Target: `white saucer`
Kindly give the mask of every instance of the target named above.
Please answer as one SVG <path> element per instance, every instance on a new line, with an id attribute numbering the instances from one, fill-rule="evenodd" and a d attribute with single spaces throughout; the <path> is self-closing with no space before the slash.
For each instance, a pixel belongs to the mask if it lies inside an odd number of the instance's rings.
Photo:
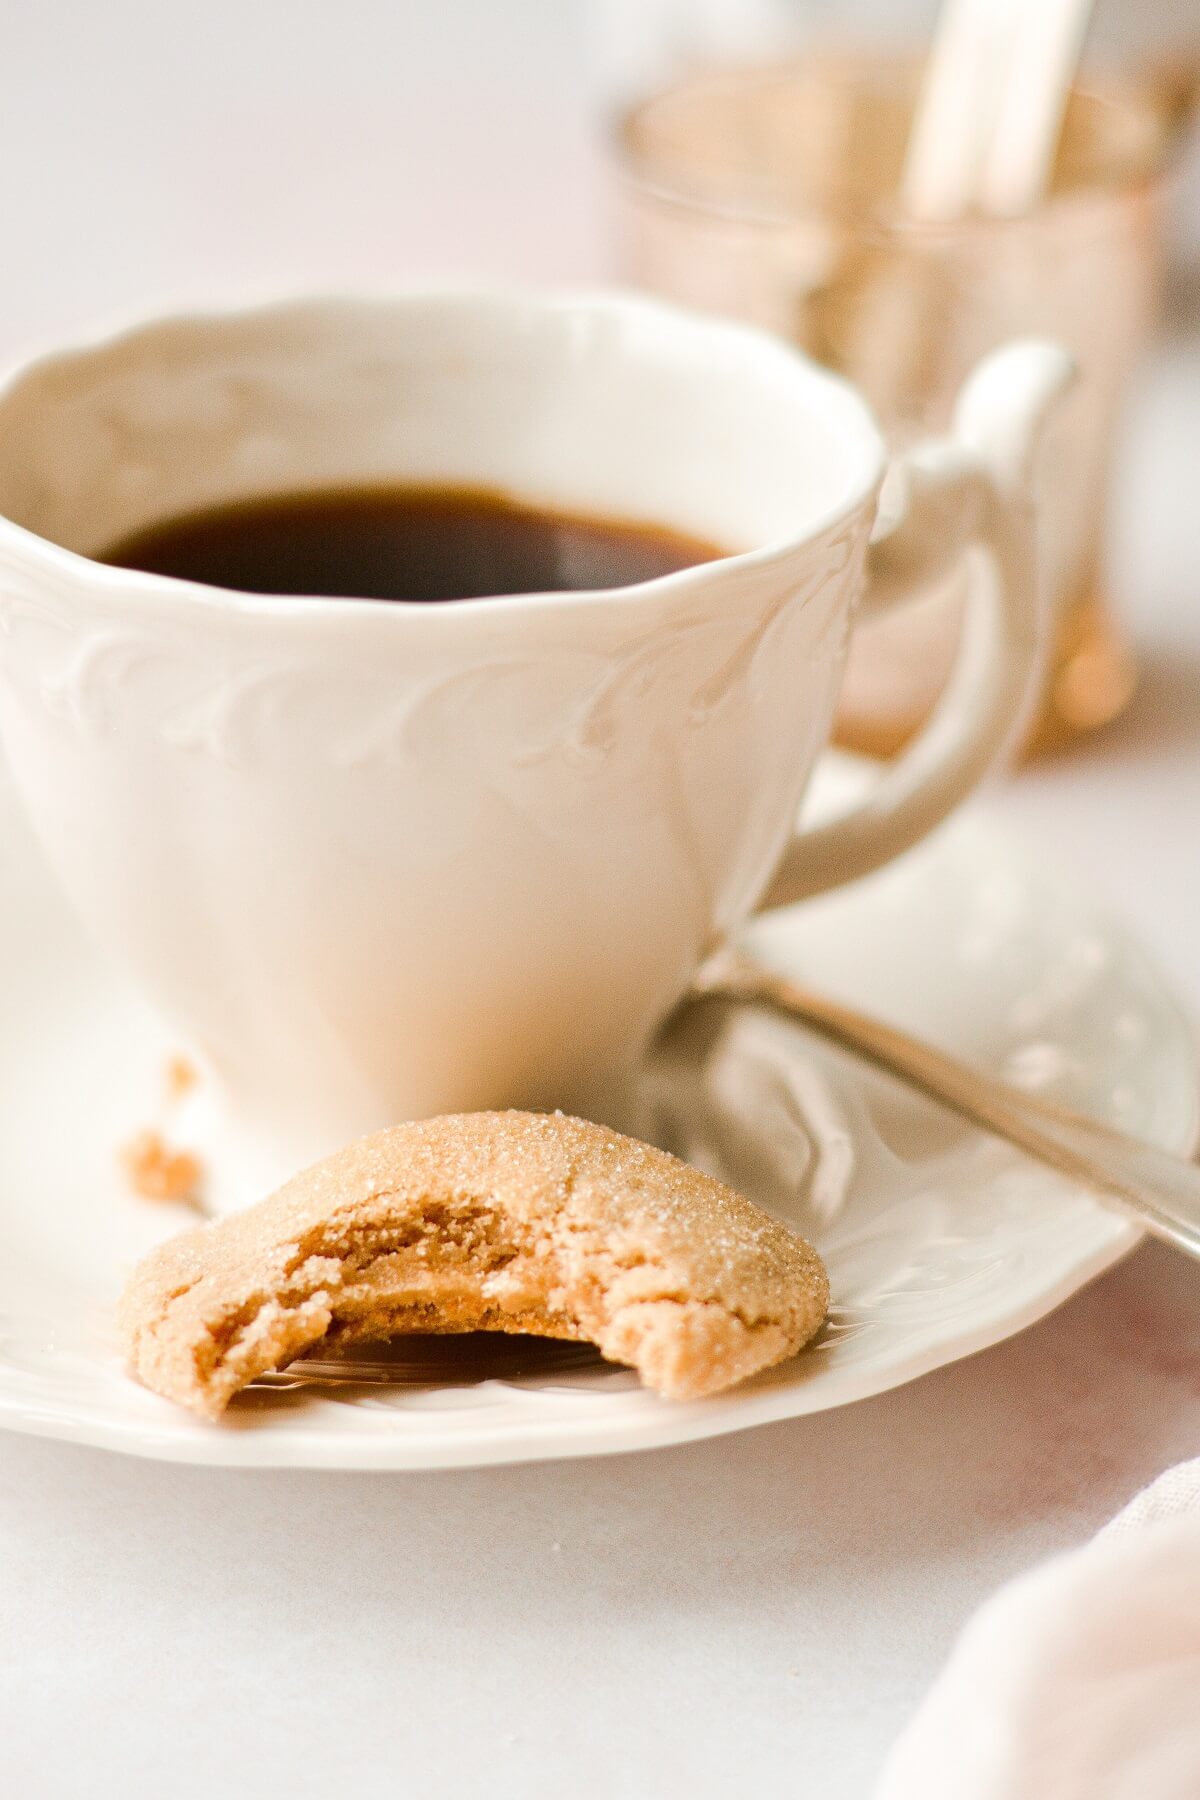
<path id="1" fill-rule="evenodd" d="M 51 887 L 5 790 L 0 795 L 0 1082 L 0 1425 L 157 1458 L 203 1463 L 304 1468 L 441 1468 L 652 1448 L 842 1405 L 889 1388 L 1004 1338 L 1051 1310 L 1135 1243 L 1136 1229 L 1061 1180 L 780 1023 L 753 1014 L 697 1015 L 658 1061 L 645 1092 L 660 1137 L 729 1174 L 816 1239 L 829 1265 L 836 1308 L 823 1339 L 807 1353 L 721 1399 L 673 1406 L 645 1393 L 625 1370 L 552 1366 L 535 1375 L 456 1385 L 355 1390 L 340 1400 L 312 1387 L 245 1398 L 219 1428 L 197 1422 L 123 1376 L 111 1318 L 125 1271 L 151 1243 L 189 1221 L 176 1209 L 130 1198 L 115 1169 L 114 1147 L 145 1106 L 168 1046 L 159 1029 L 88 946 Z M 1197 1069 L 1190 1031 L 1153 968 L 1131 940 L 982 821 L 965 819 L 884 876 L 756 927 L 755 952 L 962 1055 L 1183 1153 L 1197 1133 Z"/>

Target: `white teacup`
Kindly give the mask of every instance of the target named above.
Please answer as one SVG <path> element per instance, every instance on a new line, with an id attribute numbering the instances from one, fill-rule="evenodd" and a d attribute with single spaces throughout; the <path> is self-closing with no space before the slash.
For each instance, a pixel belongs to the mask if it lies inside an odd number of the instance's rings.
<path id="1" fill-rule="evenodd" d="M 266 1180 L 361 1132 L 409 1115 L 506 1105 L 579 1107 L 639 1052 L 706 956 L 759 906 L 784 904 L 859 876 L 914 844 L 971 790 L 1018 730 L 1039 652 L 1025 469 L 1040 418 L 1069 373 L 1066 356 L 1048 345 L 1018 344 L 991 357 L 963 391 L 953 436 L 911 453 L 889 487 L 893 514 L 871 543 L 886 456 L 876 427 L 856 392 L 769 336 L 635 297 L 424 293 L 377 300 L 317 301 L 166 321 L 33 363 L 0 391 L 0 730 L 13 775 L 48 855 L 77 908 L 219 1078 Z M 96 564 L 88 556 L 156 519 L 249 495 L 389 480 L 496 487 L 551 505 L 667 525 L 726 545 L 735 555 L 626 589 L 426 605 L 249 596 Z M 807 778 L 826 743 L 855 607 L 895 602 L 970 546 L 981 550 L 975 609 L 951 687 L 929 728 L 852 816 L 797 838 L 793 827 Z"/>

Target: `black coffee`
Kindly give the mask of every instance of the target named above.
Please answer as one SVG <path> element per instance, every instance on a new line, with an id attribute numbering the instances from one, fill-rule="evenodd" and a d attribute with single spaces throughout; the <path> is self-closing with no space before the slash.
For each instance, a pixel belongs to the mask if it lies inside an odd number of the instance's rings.
<path id="1" fill-rule="evenodd" d="M 333 596 L 434 602 L 469 597 L 626 586 L 720 556 L 716 546 L 662 527 L 536 508 L 488 491 L 397 487 L 313 492 L 243 502 L 169 520 L 137 533 L 109 548 L 100 559 L 111 564 L 253 593 Z"/>

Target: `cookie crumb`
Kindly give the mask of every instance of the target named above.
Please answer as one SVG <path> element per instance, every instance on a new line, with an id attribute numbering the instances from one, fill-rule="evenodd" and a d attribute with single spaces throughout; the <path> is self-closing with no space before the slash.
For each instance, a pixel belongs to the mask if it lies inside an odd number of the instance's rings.
<path id="1" fill-rule="evenodd" d="M 130 1187 L 142 1198 L 182 1203 L 203 1211 L 201 1192 L 203 1174 L 200 1160 L 193 1152 L 172 1149 L 157 1131 L 148 1129 L 140 1132 L 120 1150 L 120 1160 Z"/>
<path id="2" fill-rule="evenodd" d="M 166 1094 L 169 1101 L 177 1101 L 193 1090 L 199 1079 L 199 1073 L 193 1062 L 186 1056 L 180 1053 L 171 1056 L 167 1059 L 165 1067 L 165 1082 Z"/>

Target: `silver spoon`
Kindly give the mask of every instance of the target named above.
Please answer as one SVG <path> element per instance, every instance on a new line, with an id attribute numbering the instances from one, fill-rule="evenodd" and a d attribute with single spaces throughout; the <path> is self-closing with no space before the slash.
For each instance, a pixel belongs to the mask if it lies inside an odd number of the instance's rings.
<path id="1" fill-rule="evenodd" d="M 696 979 L 694 994 L 766 1006 L 905 1083 L 977 1127 L 1007 1141 L 1130 1213 L 1154 1234 L 1200 1260 L 1200 1166 L 1135 1139 L 1073 1111 L 1021 1091 L 972 1068 L 897 1029 L 808 990 L 736 953 L 712 958 Z"/>

